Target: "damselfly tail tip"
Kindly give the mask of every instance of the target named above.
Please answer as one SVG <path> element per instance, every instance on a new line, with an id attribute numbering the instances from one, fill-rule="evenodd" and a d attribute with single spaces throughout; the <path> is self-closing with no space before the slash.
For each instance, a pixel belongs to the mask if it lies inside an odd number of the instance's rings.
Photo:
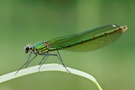
<path id="1" fill-rule="evenodd" d="M 123 32 L 124 32 L 128 29 L 127 25 L 122 26 L 120 27 L 122 31 Z"/>

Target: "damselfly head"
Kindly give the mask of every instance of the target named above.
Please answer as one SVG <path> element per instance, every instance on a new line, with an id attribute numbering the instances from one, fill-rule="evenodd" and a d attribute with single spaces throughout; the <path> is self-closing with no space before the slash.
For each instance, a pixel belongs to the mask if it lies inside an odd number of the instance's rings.
<path id="1" fill-rule="evenodd" d="M 24 48 L 26 54 L 27 53 L 31 50 L 32 50 L 32 46 L 28 44 L 28 46 L 27 44 Z"/>

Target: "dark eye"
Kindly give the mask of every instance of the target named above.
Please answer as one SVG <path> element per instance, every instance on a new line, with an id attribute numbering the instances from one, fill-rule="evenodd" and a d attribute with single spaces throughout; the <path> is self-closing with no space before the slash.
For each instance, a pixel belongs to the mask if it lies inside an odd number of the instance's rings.
<path id="1" fill-rule="evenodd" d="M 29 51 L 29 47 L 26 47 L 25 49 L 25 53 L 28 53 Z"/>
<path id="2" fill-rule="evenodd" d="M 27 47 L 24 49 L 28 51 L 29 49 L 29 47 Z"/>
<path id="3" fill-rule="evenodd" d="M 32 50 L 32 46 L 28 45 L 27 44 L 24 48 L 26 54 L 27 53 L 31 50 Z"/>

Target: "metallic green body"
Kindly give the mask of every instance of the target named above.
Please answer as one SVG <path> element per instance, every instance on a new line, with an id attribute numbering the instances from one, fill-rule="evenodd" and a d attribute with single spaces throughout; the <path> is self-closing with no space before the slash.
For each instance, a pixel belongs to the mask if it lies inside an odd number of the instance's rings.
<path id="1" fill-rule="evenodd" d="M 33 46 L 29 45 L 25 45 L 27 46 L 23 49 L 25 49 L 25 53 L 31 52 L 30 53 L 28 57 L 28 60 L 19 68 L 15 74 L 17 74 L 19 70 L 23 68 L 25 66 L 26 68 L 33 59 L 38 55 L 44 55 L 42 59 L 39 64 L 40 65 L 39 70 L 42 65 L 48 57 L 49 56 L 57 56 L 62 64 L 65 68 L 68 72 L 68 70 L 64 64 L 60 55 L 58 51 L 58 50 L 63 49 L 74 51 L 90 51 L 107 45 L 118 39 L 123 32 L 126 31 L 127 27 L 125 26 L 121 26 L 121 27 L 117 25 L 106 25 L 94 29 L 88 30 L 87 31 L 76 34 L 69 35 L 65 36 L 58 37 L 48 41 L 40 42 Z M 48 52 L 52 51 L 55 51 L 56 49 L 57 53 L 58 54 L 51 54 Z M 32 53 L 36 54 L 35 55 L 32 59 L 31 57 Z"/>

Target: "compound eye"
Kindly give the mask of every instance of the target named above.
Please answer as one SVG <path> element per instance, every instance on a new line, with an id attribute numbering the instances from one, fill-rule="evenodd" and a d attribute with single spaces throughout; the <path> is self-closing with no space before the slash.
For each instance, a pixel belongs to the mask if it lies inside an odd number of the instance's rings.
<path id="1" fill-rule="evenodd" d="M 31 50 L 31 46 L 27 45 L 24 49 L 25 49 L 25 53 L 26 53 L 30 52 L 28 51 Z"/>
<path id="2" fill-rule="evenodd" d="M 25 53 L 28 53 L 29 51 L 29 47 L 26 47 L 25 49 Z"/>
<path id="3" fill-rule="evenodd" d="M 24 49 L 28 51 L 29 49 L 29 47 L 27 47 Z"/>

